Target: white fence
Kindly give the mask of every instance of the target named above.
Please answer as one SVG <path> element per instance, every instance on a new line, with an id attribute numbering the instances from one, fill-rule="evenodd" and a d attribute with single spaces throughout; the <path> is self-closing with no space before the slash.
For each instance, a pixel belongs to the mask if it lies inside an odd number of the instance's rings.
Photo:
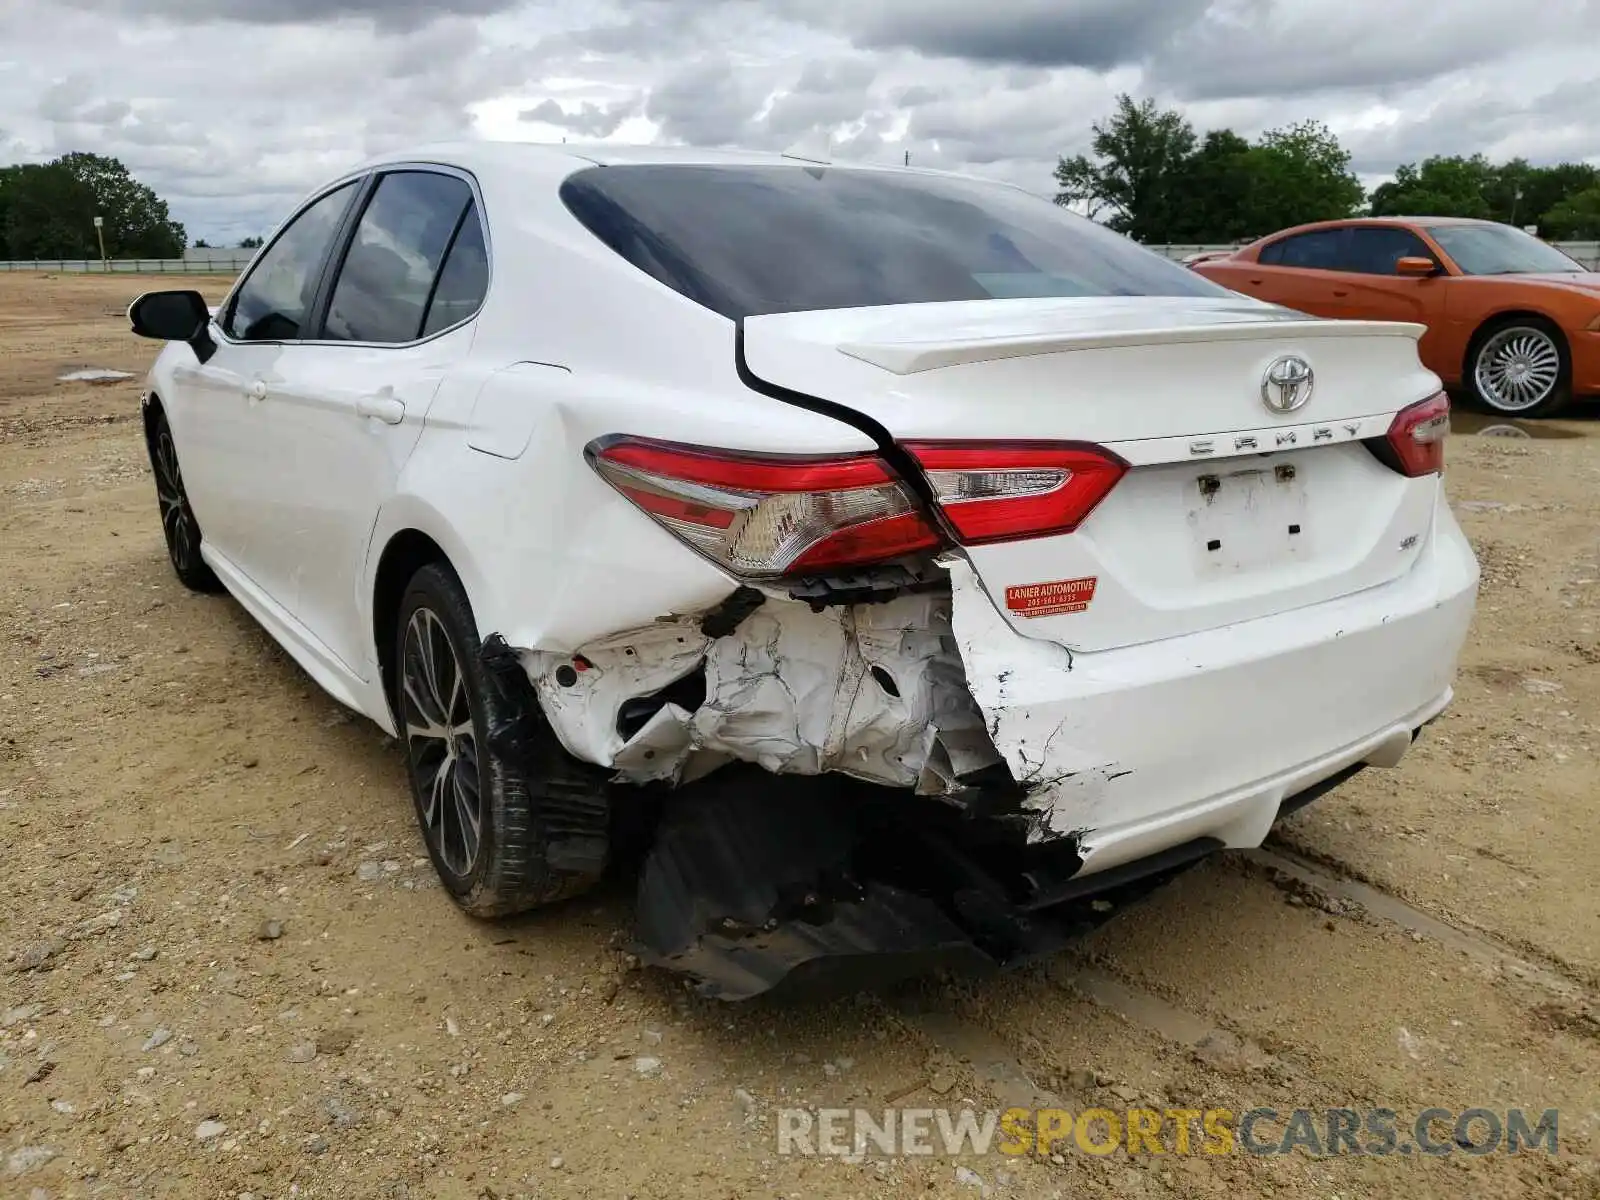
<path id="1" fill-rule="evenodd" d="M 237 274 L 248 265 L 254 252 L 240 250 L 235 256 L 197 261 L 182 259 L 118 259 L 104 263 L 100 260 L 42 260 L 0 261 L 0 271 L 64 273 Z"/>
<path id="2" fill-rule="evenodd" d="M 113 260 L 106 264 L 96 260 L 58 260 L 0 261 L 0 271 L 87 273 L 115 272 L 119 273 L 238 274 L 250 263 L 254 252 L 240 250 L 231 255 L 212 252 L 204 259 L 147 259 Z M 1600 242 L 1559 242 L 1553 244 L 1591 270 L 1600 271 Z M 1150 249 L 1177 261 L 1191 254 L 1208 251 L 1229 251 L 1235 247 L 1224 245 L 1150 245 Z"/>
<path id="3" fill-rule="evenodd" d="M 248 262 L 255 250 L 241 247 L 207 247 L 188 247 L 183 253 L 184 260 L 192 264 L 199 263 L 227 266 L 237 262 Z"/>

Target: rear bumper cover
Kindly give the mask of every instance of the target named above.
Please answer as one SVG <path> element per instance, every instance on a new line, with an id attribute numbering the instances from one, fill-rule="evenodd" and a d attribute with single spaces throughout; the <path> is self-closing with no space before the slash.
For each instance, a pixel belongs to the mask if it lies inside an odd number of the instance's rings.
<path id="1" fill-rule="evenodd" d="M 1076 837 L 1085 874 L 1103 871 L 1198 837 L 1214 838 L 1228 848 L 1260 845 L 1286 799 L 1355 763 L 1395 766 L 1418 728 L 1445 708 L 1476 600 L 1478 566 L 1470 546 L 1441 496 L 1427 548 L 1413 569 L 1397 581 L 1334 601 L 1164 642 L 1078 656 L 1058 645 L 1022 637 L 1011 630 L 966 564 L 952 564 L 953 625 L 971 689 L 997 748 L 1027 794 L 1022 806 L 1035 815 L 1032 838 Z"/>
<path id="2" fill-rule="evenodd" d="M 1402 579 L 1342 599 L 1162 642 L 1082 655 L 1014 631 L 964 560 L 946 562 L 951 587 L 877 604 L 815 610 L 776 597 L 747 597 L 732 612 L 673 617 L 568 655 L 524 651 L 519 657 L 554 727 L 572 754 L 609 768 L 621 782 L 675 786 L 640 875 L 637 948 L 643 960 L 687 974 L 705 994 L 736 1000 L 777 988 L 868 986 L 940 966 L 972 971 L 1014 965 L 1053 951 L 1219 848 L 1259 846 L 1276 820 L 1368 765 L 1396 766 L 1419 728 L 1444 709 L 1476 599 L 1478 563 L 1442 499 L 1425 550 Z"/>

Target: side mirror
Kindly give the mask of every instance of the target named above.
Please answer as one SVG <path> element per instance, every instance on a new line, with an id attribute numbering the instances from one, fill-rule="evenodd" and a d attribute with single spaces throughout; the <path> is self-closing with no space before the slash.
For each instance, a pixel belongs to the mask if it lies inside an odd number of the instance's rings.
<path id="1" fill-rule="evenodd" d="M 1432 258 L 1420 256 L 1406 256 L 1398 259 L 1395 264 L 1395 270 L 1398 275 L 1409 277 L 1428 277 L 1439 273 L 1439 266 Z"/>
<path id="2" fill-rule="evenodd" d="M 129 306 L 128 315 L 132 332 L 139 336 L 158 340 L 187 342 L 201 362 L 205 362 L 214 354 L 216 346 L 209 333 L 210 311 L 202 295 L 194 290 L 175 290 L 143 293 Z"/>

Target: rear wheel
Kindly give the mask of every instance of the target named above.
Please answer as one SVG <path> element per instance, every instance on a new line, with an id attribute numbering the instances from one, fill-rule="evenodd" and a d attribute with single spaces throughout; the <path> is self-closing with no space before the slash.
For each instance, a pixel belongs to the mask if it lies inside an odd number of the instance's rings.
<path id="1" fill-rule="evenodd" d="M 562 750 L 540 715 L 518 713 L 484 668 L 479 637 L 465 591 L 449 566 L 435 562 L 415 573 L 402 599 L 395 631 L 395 703 L 419 826 L 439 877 L 463 909 L 481 918 L 509 914 L 576 894 L 596 882 L 604 863 L 604 847 L 560 837 L 559 821 Z M 534 746 L 513 757 L 492 745 L 494 730 L 516 723 L 519 717 L 534 719 Z M 546 760 L 554 765 L 548 772 L 537 769 Z"/>
<path id="2" fill-rule="evenodd" d="M 169 426 L 163 413 L 157 411 L 150 422 L 148 450 L 155 480 L 164 538 L 173 570 L 184 586 L 194 591 L 213 592 L 220 590 L 220 582 L 201 556 L 201 532 L 186 493 L 176 450 Z"/>
<path id="3" fill-rule="evenodd" d="M 1513 417 L 1540 417 L 1552 415 L 1565 405 L 1570 395 L 1570 364 L 1565 339 L 1556 327 L 1538 317 L 1513 318 L 1485 328 L 1475 339 L 1467 364 L 1466 381 L 1474 399 L 1483 407 L 1496 414 Z"/>

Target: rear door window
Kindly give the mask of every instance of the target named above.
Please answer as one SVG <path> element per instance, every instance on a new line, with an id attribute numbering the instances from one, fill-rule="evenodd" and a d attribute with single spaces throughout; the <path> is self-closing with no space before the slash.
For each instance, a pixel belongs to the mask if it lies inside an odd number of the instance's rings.
<path id="1" fill-rule="evenodd" d="M 1346 231 L 1341 229 L 1318 230 L 1283 238 L 1264 247 L 1259 256 L 1259 261 L 1264 264 L 1303 269 L 1336 270 L 1341 269 L 1343 237 Z"/>
<path id="2" fill-rule="evenodd" d="M 447 251 L 473 199 L 469 185 L 460 177 L 425 171 L 395 171 L 382 176 L 357 225 L 333 288 L 322 335 L 324 339 L 386 344 L 410 342 L 420 337 L 429 302 Z"/>
<path id="3" fill-rule="evenodd" d="M 476 205 L 468 207 L 439 274 L 424 321 L 422 335 L 428 336 L 466 320 L 476 313 L 485 299 L 489 276 L 487 252 L 483 229 Z"/>

